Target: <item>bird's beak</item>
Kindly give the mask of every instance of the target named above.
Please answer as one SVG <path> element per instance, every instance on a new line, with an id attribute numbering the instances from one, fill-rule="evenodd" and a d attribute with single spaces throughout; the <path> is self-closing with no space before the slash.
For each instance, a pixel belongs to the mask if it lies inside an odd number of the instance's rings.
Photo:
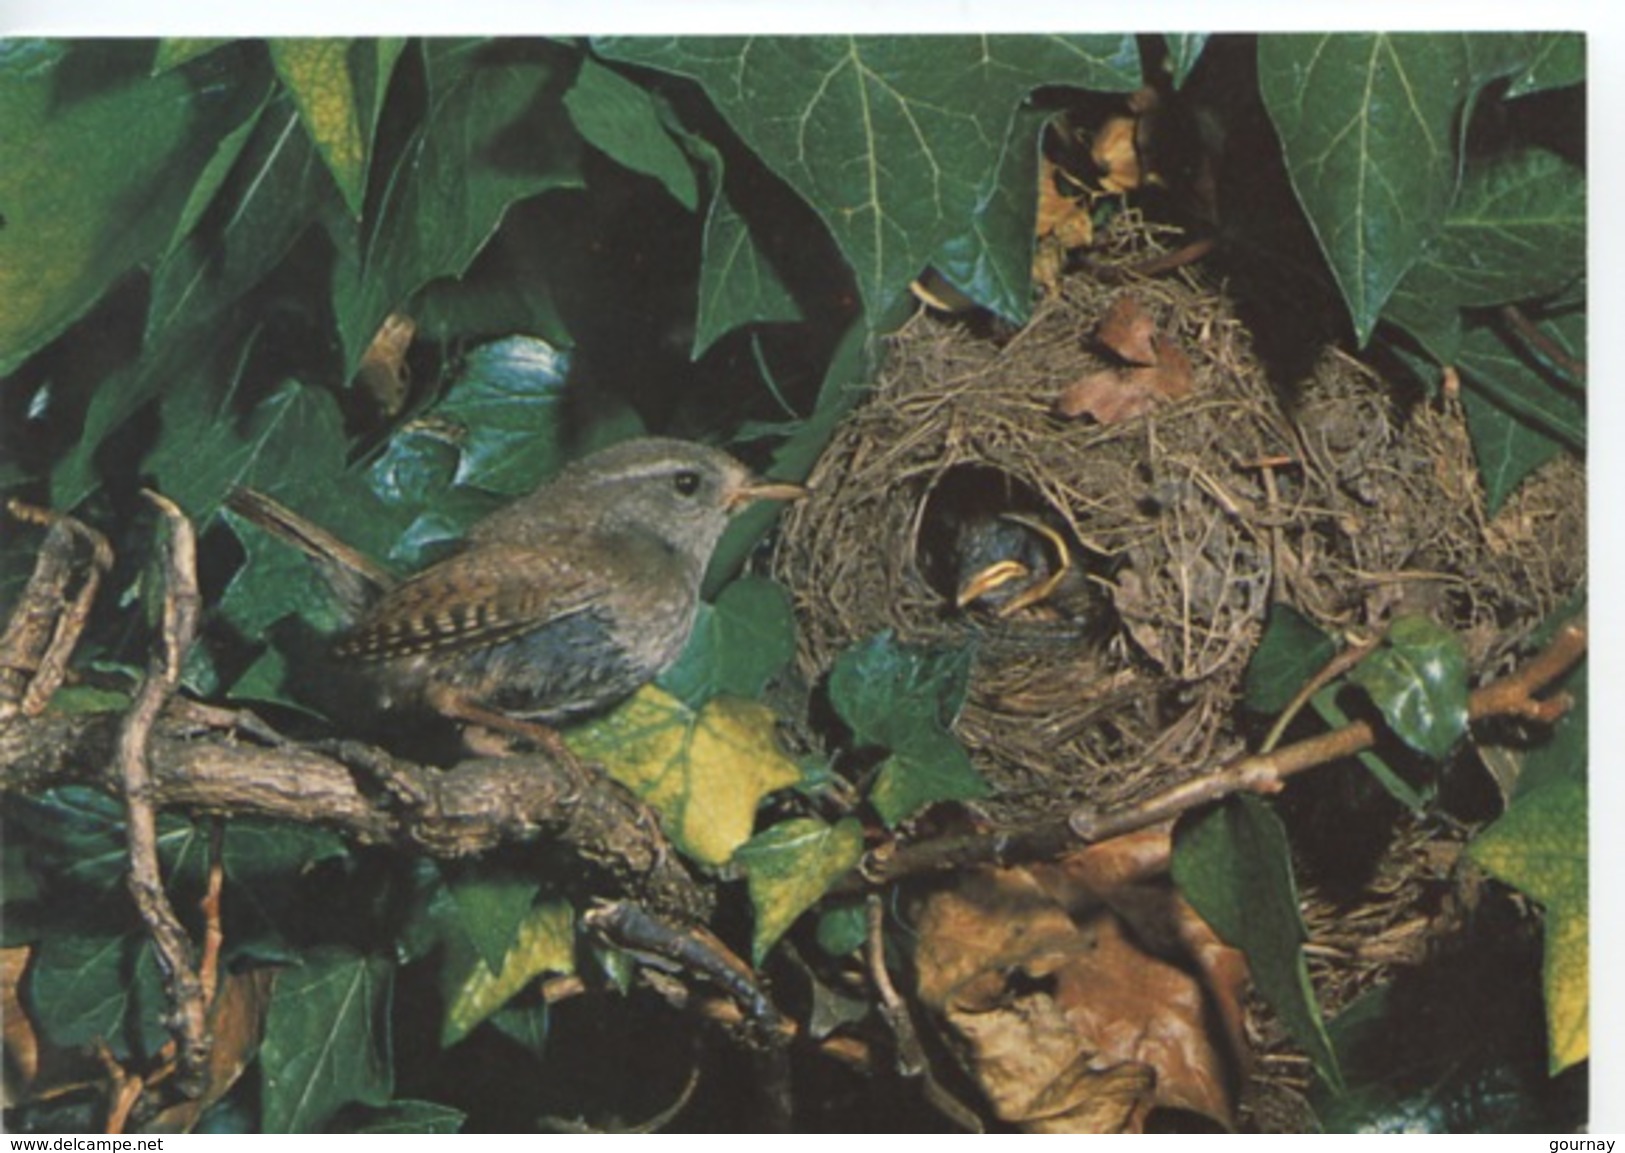
<path id="1" fill-rule="evenodd" d="M 724 508 L 731 512 L 736 511 L 761 500 L 773 500 L 792 501 L 802 499 L 811 493 L 807 487 L 789 482 L 758 480 L 752 479 L 731 489 L 724 498 Z"/>
<path id="2" fill-rule="evenodd" d="M 974 574 L 961 585 L 956 594 L 955 608 L 962 609 L 982 598 L 994 590 L 1012 581 L 1031 577 L 1031 571 L 1025 564 L 1014 560 L 1001 560 L 986 567 Z"/>

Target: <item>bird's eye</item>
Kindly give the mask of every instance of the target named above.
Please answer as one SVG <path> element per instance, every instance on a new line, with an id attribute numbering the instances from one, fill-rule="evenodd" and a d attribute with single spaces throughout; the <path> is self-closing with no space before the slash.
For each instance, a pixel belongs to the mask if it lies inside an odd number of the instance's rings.
<path id="1" fill-rule="evenodd" d="M 682 470 L 673 475 L 673 486 L 676 492 L 685 497 L 693 496 L 701 486 L 702 479 L 699 472 L 692 470 Z"/>

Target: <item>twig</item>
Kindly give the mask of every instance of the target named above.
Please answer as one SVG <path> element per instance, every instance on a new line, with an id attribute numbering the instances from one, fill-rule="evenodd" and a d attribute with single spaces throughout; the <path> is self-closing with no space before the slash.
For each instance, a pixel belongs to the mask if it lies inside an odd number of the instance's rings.
<path id="1" fill-rule="evenodd" d="M 1053 859 L 1076 849 L 1176 817 L 1196 807 L 1244 791 L 1271 793 L 1279 791 L 1290 776 L 1362 752 L 1373 744 L 1377 735 L 1369 723 L 1360 721 L 1267 753 L 1238 757 L 1211 774 L 1189 780 L 1123 808 L 1105 812 L 1084 806 L 1065 816 L 1015 830 L 949 838 L 871 852 L 856 871 L 831 891 L 843 894 L 889 884 L 906 877 L 954 869 Z M 1561 626 L 1548 646 L 1513 674 L 1471 692 L 1467 706 L 1472 721 L 1495 716 L 1516 716 L 1545 723 L 1556 721 L 1573 705 L 1566 692 L 1542 700 L 1534 696 L 1548 687 L 1585 655 L 1588 637 L 1583 617 Z"/>
<path id="2" fill-rule="evenodd" d="M 1267 754 L 1275 748 L 1288 726 L 1302 708 L 1320 689 L 1357 664 L 1376 647 L 1378 641 L 1373 639 L 1354 644 L 1333 656 L 1309 681 L 1304 684 L 1284 708 L 1260 746 L 1260 751 Z"/>
<path id="3" fill-rule="evenodd" d="M 604 902 L 582 915 L 583 924 L 607 942 L 635 954 L 673 964 L 720 987 L 742 1011 L 750 1037 L 755 1043 L 756 1063 L 766 1109 L 766 1127 L 776 1131 L 789 1131 L 792 1111 L 788 1046 L 796 1034 L 796 1026 L 783 1016 L 757 980 L 756 974 L 719 939 L 700 924 L 679 930 L 654 917 L 631 901 Z"/>
<path id="4" fill-rule="evenodd" d="M 130 1073 L 117 1059 L 105 1043 L 99 1040 L 95 1046 L 95 1054 L 106 1072 L 108 1083 L 108 1109 L 104 1129 L 106 1134 L 121 1134 L 125 1132 L 131 1113 L 145 1089 L 146 1081 L 139 1075 Z"/>
<path id="5" fill-rule="evenodd" d="M 896 1069 L 903 1077 L 919 1081 L 927 1101 L 960 1127 L 970 1132 L 981 1133 L 984 1128 L 977 1114 L 940 1086 L 933 1075 L 906 1002 L 897 991 L 887 969 L 884 936 L 884 908 L 879 895 L 870 894 L 866 900 L 867 932 L 866 958 L 869 975 L 880 1003 L 881 1014 L 891 1031 L 896 1043 Z"/>
<path id="6" fill-rule="evenodd" d="M 15 520 L 47 527 L 47 533 L 36 559 L 35 568 L 0 640 L 0 722 L 15 715 L 38 716 L 66 677 L 69 657 L 83 630 L 103 575 L 113 567 L 113 553 L 105 537 L 78 521 L 13 499 L 7 502 L 6 510 Z M 79 556 L 79 545 L 89 545 L 89 564 Z M 78 588 L 68 592 L 77 579 Z"/>
<path id="7" fill-rule="evenodd" d="M 1552 337 L 1532 321 L 1514 304 L 1506 304 L 1499 311 L 1499 315 L 1517 335 L 1539 355 L 1575 384 L 1583 385 L 1587 378 L 1587 363 L 1574 357 L 1559 345 Z"/>

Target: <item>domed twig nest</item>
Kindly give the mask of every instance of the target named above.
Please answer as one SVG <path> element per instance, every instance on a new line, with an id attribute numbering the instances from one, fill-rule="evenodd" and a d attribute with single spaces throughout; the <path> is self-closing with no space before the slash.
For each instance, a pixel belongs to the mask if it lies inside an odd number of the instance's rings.
<path id="1" fill-rule="evenodd" d="M 956 730 L 995 787 L 994 814 L 1021 820 L 1075 801 L 1114 805 L 1206 770 L 1238 748 L 1231 705 L 1272 601 L 1285 599 L 1330 630 L 1380 623 L 1419 589 L 1451 624 L 1504 626 L 1508 596 L 1527 611 L 1548 610 L 1584 576 L 1582 511 L 1577 561 L 1529 586 L 1526 573 L 1505 573 L 1496 592 L 1479 589 L 1475 569 L 1493 551 L 1461 424 L 1424 408 L 1404 414 L 1387 386 L 1352 359 L 1329 352 L 1283 406 L 1226 299 L 1183 273 L 1177 278 L 1110 286 L 1076 275 L 1019 332 L 1001 343 L 958 321 L 921 313 L 893 339 L 886 368 L 870 399 L 842 425 L 810 478 L 815 493 L 789 513 L 775 565 L 801 616 L 801 669 L 815 681 L 843 648 L 888 628 L 907 644 L 975 644 L 971 691 Z M 966 527 L 980 521 L 1034 526 L 1063 553 L 1072 592 L 1018 607 L 956 603 Z M 1099 342 L 1101 320 L 1127 295 L 1138 318 L 1189 364 L 1180 395 L 1108 423 L 1057 416 L 1057 398 L 1074 381 L 1134 384 L 1134 370 Z M 1125 264 L 1161 250 L 1130 217 L 1113 237 Z"/>

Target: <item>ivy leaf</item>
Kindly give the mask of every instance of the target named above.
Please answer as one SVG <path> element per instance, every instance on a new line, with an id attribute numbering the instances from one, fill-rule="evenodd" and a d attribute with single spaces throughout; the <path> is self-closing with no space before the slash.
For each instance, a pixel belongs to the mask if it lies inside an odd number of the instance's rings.
<path id="1" fill-rule="evenodd" d="M 602 762 L 611 775 L 658 811 L 666 833 L 687 856 L 705 865 L 722 866 L 750 836 L 757 806 L 765 795 L 800 782 L 801 772 L 778 746 L 773 711 L 753 701 L 718 696 L 696 711 L 658 687 L 646 686 L 621 706 L 602 717 L 567 731 L 568 744 L 583 758 Z"/>
<path id="2" fill-rule="evenodd" d="M 863 834 L 860 822 L 849 817 L 832 826 L 813 818 L 788 820 L 772 827 L 740 846 L 734 857 L 744 869 L 755 917 L 752 945 L 752 962 L 759 966 L 771 948 L 800 915 L 820 899 L 830 886 L 854 867 L 863 854 Z"/>
<path id="3" fill-rule="evenodd" d="M 522 876 L 500 867 L 483 862 L 467 863 L 448 862 L 440 866 L 457 911 L 457 925 L 473 944 L 488 970 L 495 972 L 501 969 L 531 908 L 533 900 L 540 887 L 540 878 Z"/>
<path id="4" fill-rule="evenodd" d="M 446 963 L 449 988 L 440 1044 L 454 1045 L 537 977 L 545 973 L 564 974 L 575 973 L 574 942 L 574 912 L 566 901 L 550 901 L 534 907 L 520 920 L 512 942 L 496 966 L 489 965 L 475 953 L 449 948 Z"/>
<path id="5" fill-rule="evenodd" d="M 798 321 L 804 316 L 780 277 L 755 242 L 748 225 L 718 184 L 707 214 L 702 244 L 698 310 L 691 359 L 698 360 L 721 336 L 745 324 Z"/>
<path id="6" fill-rule="evenodd" d="M 26 988 L 31 1008 L 30 1016 L 54 1045 L 67 1049 L 103 1042 L 121 1059 L 137 1055 L 150 1058 L 169 1039 L 163 1023 L 169 1004 L 150 941 L 144 932 L 96 933 L 57 931 L 40 935 Z"/>
<path id="7" fill-rule="evenodd" d="M 839 716 L 851 727 L 858 745 L 885 748 L 891 753 L 882 764 L 869 798 L 887 825 L 894 826 L 932 802 L 973 799 L 987 794 L 989 788 L 950 731 L 968 691 L 972 650 L 925 650 L 899 645 L 888 631 L 849 649 L 837 658 L 829 679 L 830 698 Z"/>
<path id="8" fill-rule="evenodd" d="M 307 131 L 336 182 L 353 217 L 361 217 L 374 130 L 390 75 L 405 43 L 397 37 L 360 40 L 323 38 L 315 39 L 270 39 L 270 54 L 279 77 L 294 98 Z"/>
<path id="9" fill-rule="evenodd" d="M 436 1102 L 410 1099 L 395 1101 L 372 1113 L 362 1122 L 351 1129 L 353 1133 L 390 1135 L 401 1134 L 452 1134 L 459 1133 L 468 1116 L 460 1110 Z"/>
<path id="10" fill-rule="evenodd" d="M 0 141 L 0 204 L 4 205 L 5 227 L 0 230 L 0 376 L 6 375 L 77 319 L 125 272 L 159 255 L 170 241 L 190 195 L 223 138 L 254 114 L 266 91 L 265 71 L 244 64 L 241 53 L 221 52 L 191 70 L 149 75 L 150 46 L 135 42 L 10 39 L 0 43 L 0 121 L 7 129 Z"/>
<path id="11" fill-rule="evenodd" d="M 622 166 L 657 179 L 677 201 L 692 212 L 698 205 L 698 183 L 687 157 L 664 126 L 660 111 L 649 91 L 590 57 L 583 58 L 574 84 L 564 95 L 564 104 L 582 137 Z"/>
<path id="12" fill-rule="evenodd" d="M 430 280 L 463 274 L 515 201 L 552 189 L 581 187 L 578 139 L 557 96 L 568 75 L 565 50 L 545 42 L 525 42 L 522 46 L 472 45 L 454 40 L 425 41 L 423 49 L 431 109 L 412 135 L 388 175 L 364 239 L 351 227 L 331 228 L 340 255 L 334 273 L 333 297 L 347 372 L 352 374 L 382 320 Z"/>
<path id="13" fill-rule="evenodd" d="M 1307 934 L 1299 912 L 1299 902 L 1283 825 L 1271 809 L 1258 798 L 1242 794 L 1178 829 L 1172 865 L 1173 879 L 1183 895 L 1225 942 L 1244 951 L 1255 986 L 1328 1082 L 1341 1088 L 1341 1073 L 1309 981 L 1302 950 Z"/>
<path id="14" fill-rule="evenodd" d="M 392 1093 L 393 1067 L 390 1021 L 394 968 L 387 959 L 363 956 L 345 948 L 324 946 L 307 954 L 302 965 L 281 971 L 273 990 L 260 1051 L 262 1125 L 266 1132 L 309 1132 L 321 1128 L 341 1106 L 354 1102 L 378 1106 L 387 1104 Z"/>
<path id="15" fill-rule="evenodd" d="M 1168 46 L 1172 71 L 1171 78 L 1176 89 L 1182 87 L 1199 60 L 1211 34 L 1201 33 L 1188 33 L 1186 34 L 1165 34 L 1164 39 Z"/>
<path id="16" fill-rule="evenodd" d="M 1315 674 L 1319 672 L 1337 652 L 1336 642 L 1303 614 L 1288 604 L 1278 603 L 1271 606 L 1262 638 L 1247 667 L 1244 682 L 1244 701 L 1249 709 L 1264 714 L 1279 713 Z"/>
<path id="17" fill-rule="evenodd" d="M 1560 388 L 1553 381 L 1550 373 L 1533 366 L 1526 350 L 1501 329 L 1484 323 L 1467 328 L 1456 361 L 1468 386 L 1481 392 L 1496 405 L 1528 423 L 1548 437 L 1582 452 L 1587 442 L 1585 412 L 1581 396 L 1572 387 Z M 1583 312 L 1573 311 L 1539 321 L 1541 330 L 1572 356 L 1583 357 L 1586 346 L 1586 318 Z"/>
<path id="18" fill-rule="evenodd" d="M 1493 517 L 1527 476 L 1563 451 L 1563 444 L 1515 415 L 1475 389 L 1468 388 L 1460 395 L 1478 470 L 1485 489 L 1486 512 Z"/>
<path id="19" fill-rule="evenodd" d="M 1586 78 L 1586 40 L 1583 34 L 1568 32 L 1543 32 L 1534 34 L 1538 41 L 1523 72 L 1514 78 L 1507 91 L 1510 99 L 1541 91 L 1583 83 Z"/>
<path id="20" fill-rule="evenodd" d="M 1439 232 L 1451 203 L 1455 184 L 1454 121 L 1468 94 L 1461 81 L 1468 71 L 1467 37 L 1442 34 L 1336 34 L 1324 35 L 1263 35 L 1259 41 L 1259 88 L 1281 140 L 1292 184 L 1324 251 L 1348 309 L 1359 345 L 1366 344 L 1388 299 L 1426 244 Z"/>
<path id="21" fill-rule="evenodd" d="M 659 685 L 695 709 L 718 695 L 758 698 L 767 682 L 782 670 L 795 653 L 795 621 L 787 591 L 771 579 L 745 576 L 728 584 L 713 605 L 702 604 L 691 638 L 680 659 L 657 680 Z"/>
<path id="22" fill-rule="evenodd" d="M 230 38 L 165 38 L 160 42 L 151 70 L 153 75 L 176 68 L 230 42 Z"/>
<path id="23" fill-rule="evenodd" d="M 1433 791 L 1434 782 L 1430 779 L 1421 790 L 1412 784 L 1382 758 L 1370 750 L 1363 750 L 1356 757 L 1388 793 L 1418 816 L 1425 812 Z M 1324 720 L 1336 729 L 1351 724 L 1351 719 L 1337 700 L 1344 686 L 1334 682 L 1312 695 L 1311 704 Z"/>
<path id="24" fill-rule="evenodd" d="M 1362 660 L 1350 673 L 1350 679 L 1366 690 L 1395 733 L 1413 749 L 1435 759 L 1443 759 L 1466 731 L 1468 719 L 1467 657 L 1458 636 L 1421 615 L 1396 618 L 1380 646 Z"/>
<path id="25" fill-rule="evenodd" d="M 1589 987 L 1588 983 L 1587 794 L 1582 780 L 1559 779 L 1517 796 L 1504 815 L 1469 844 L 1469 856 L 1493 875 L 1539 902 L 1545 909 L 1545 952 L 1544 979 L 1547 1014 L 1549 1071 L 1554 1074 L 1588 1057 Z"/>
<path id="26" fill-rule="evenodd" d="M 535 337 L 516 336 L 481 345 L 465 358 L 452 385 L 433 412 L 437 422 L 449 422 L 459 431 L 454 439 L 460 451 L 454 483 L 506 496 L 526 494 L 563 464 L 562 407 L 571 360 L 569 354 Z"/>
<path id="27" fill-rule="evenodd" d="M 1553 153 L 1529 149 L 1469 168 L 1459 194 L 1439 234 L 1401 283 L 1383 314 L 1413 334 L 1440 363 L 1454 363 L 1461 342 L 1461 309 L 1544 297 L 1578 281 L 1585 272 L 1586 185 L 1583 171 Z"/>
<path id="28" fill-rule="evenodd" d="M 1139 87 L 1140 69 L 1133 36 L 900 37 L 608 38 L 593 41 L 599 54 L 693 77 L 748 145 L 819 213 L 853 268 L 868 314 L 877 318 L 988 198 L 1013 113 L 1027 94 L 1038 86 L 1061 83 L 1123 92 Z"/>

